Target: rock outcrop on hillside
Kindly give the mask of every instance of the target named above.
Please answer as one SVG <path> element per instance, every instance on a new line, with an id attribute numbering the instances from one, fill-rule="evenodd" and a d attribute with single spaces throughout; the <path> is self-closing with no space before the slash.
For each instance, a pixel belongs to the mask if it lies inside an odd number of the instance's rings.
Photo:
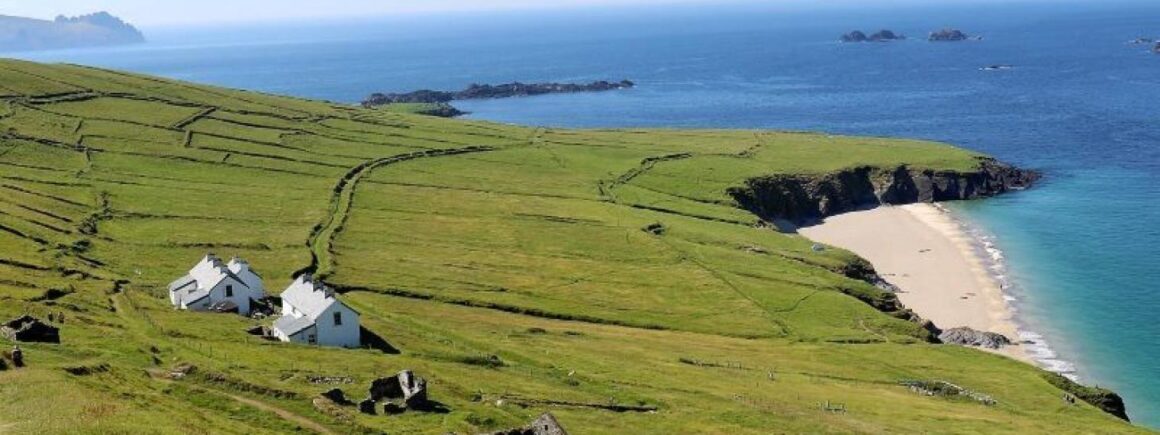
<path id="1" fill-rule="evenodd" d="M 967 327 L 957 327 L 943 331 L 939 336 L 940 341 L 946 344 L 955 344 L 967 346 L 983 347 L 990 349 L 998 349 L 1012 344 L 1011 340 L 1002 334 L 977 330 Z"/>
<path id="2" fill-rule="evenodd" d="M 779 175 L 755 178 L 746 181 L 745 186 L 730 188 L 727 193 L 742 207 L 769 221 L 786 220 L 800 224 L 815 222 L 827 216 L 882 205 L 972 199 L 997 195 L 1005 192 L 1027 188 L 1041 177 L 1039 172 L 1020 169 L 989 158 L 980 158 L 976 170 L 965 172 L 918 170 L 902 166 L 894 168 L 859 167 L 819 176 Z"/>
<path id="3" fill-rule="evenodd" d="M 1043 377 L 1050 383 L 1060 389 L 1104 411 L 1125 421 L 1130 421 L 1126 411 L 1126 407 L 1122 397 L 1113 391 L 1098 387 L 1090 387 L 1079 384 L 1060 374 L 1047 372 Z"/>
<path id="4" fill-rule="evenodd" d="M 0 51 L 19 51 L 72 48 L 131 44 L 146 42 L 144 36 L 137 28 L 106 12 L 100 12 L 91 14 L 72 17 L 60 16 L 52 21 L 6 16 L 0 16 Z"/>

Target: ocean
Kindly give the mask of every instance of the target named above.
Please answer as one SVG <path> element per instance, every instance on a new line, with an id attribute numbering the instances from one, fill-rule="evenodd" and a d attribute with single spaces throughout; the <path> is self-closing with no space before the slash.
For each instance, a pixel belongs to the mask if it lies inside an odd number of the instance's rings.
<path id="1" fill-rule="evenodd" d="M 142 46 L 13 54 L 27 59 L 88 64 L 246 89 L 354 103 L 370 93 L 421 89 L 458 89 L 476 83 L 633 79 L 639 87 L 625 91 L 455 103 L 472 118 L 524 124 L 569 127 L 692 127 L 815 130 L 846 134 L 923 138 L 949 142 L 1047 173 L 1044 182 L 1032 190 L 989 200 L 953 204 L 949 207 L 974 230 L 996 273 L 1003 278 L 1028 337 L 1051 345 L 1036 348 L 1046 366 L 1122 393 L 1133 421 L 1160 429 L 1160 296 L 1153 281 L 1160 245 L 1160 56 L 1127 41 L 1141 36 L 1160 37 L 1160 4 L 1052 3 L 1003 4 L 992 2 L 974 6 L 838 8 L 795 10 L 756 6 L 649 8 L 408 17 L 226 28 L 145 29 L 153 41 Z M 911 40 L 889 43 L 839 44 L 838 35 L 851 30 L 876 31 L 882 27 L 912 36 Z M 946 25 L 984 37 L 980 42 L 926 43 L 925 34 Z M 1011 69 L 984 72 L 980 67 L 1010 63 Z"/>

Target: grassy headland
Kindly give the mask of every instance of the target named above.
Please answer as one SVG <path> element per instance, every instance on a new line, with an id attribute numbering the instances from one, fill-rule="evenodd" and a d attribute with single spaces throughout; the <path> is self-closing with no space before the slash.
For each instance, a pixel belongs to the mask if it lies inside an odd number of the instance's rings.
<path id="1" fill-rule="evenodd" d="M 854 255 L 834 248 L 815 253 L 807 239 L 770 230 L 726 193 L 756 177 L 818 176 L 858 167 L 970 172 L 980 165 L 977 154 L 937 143 L 762 131 L 576 130 L 534 128 L 379 111 L 192 84 L 77 66 L 0 61 L 0 318 L 64 313 L 61 345 L 25 345 L 28 367 L 0 372 L 0 430 L 46 432 L 285 433 L 310 420 L 336 432 L 473 433 L 520 425 L 549 409 L 573 433 L 962 432 L 1131 432 L 1138 429 L 1083 403 L 1071 405 L 1039 368 L 962 347 L 926 344 L 927 330 L 866 304 L 891 297 L 848 272 L 864 268 Z M 247 257 L 276 293 L 301 269 L 314 266 L 361 312 L 363 325 L 402 351 L 398 354 L 258 342 L 242 331 L 256 322 L 233 316 L 173 311 L 164 287 L 208 251 Z M 370 379 L 408 368 L 430 380 L 431 396 L 451 412 L 376 416 L 318 411 L 309 399 L 330 386 L 308 383 L 308 375 L 352 376 L 347 395 L 361 399 Z M 995 399 L 996 403 L 915 394 L 902 382 L 947 381 Z M 195 363 L 200 373 L 175 382 L 151 376 L 178 363 Z M 656 407 L 656 412 L 612 412 L 608 404 Z"/>

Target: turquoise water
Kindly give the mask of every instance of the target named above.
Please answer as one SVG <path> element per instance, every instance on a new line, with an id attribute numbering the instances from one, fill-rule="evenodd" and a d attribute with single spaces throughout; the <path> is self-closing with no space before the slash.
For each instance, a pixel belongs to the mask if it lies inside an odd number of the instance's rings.
<path id="1" fill-rule="evenodd" d="M 1152 276 L 1160 251 L 1160 56 L 1124 42 L 1139 36 L 1160 36 L 1160 14 L 1160 5 L 1088 5 L 1083 3 L 862 11 L 792 12 L 754 8 L 677 9 L 530 15 L 456 16 L 247 29 L 153 29 L 153 43 L 140 47 L 24 54 L 26 58 L 99 65 L 209 83 L 352 103 L 373 91 L 404 91 L 420 88 L 459 89 L 473 82 L 566 81 L 631 78 L 639 88 L 622 92 L 459 103 L 476 118 L 527 124 L 579 127 L 638 126 L 769 128 L 936 139 L 990 153 L 1013 163 L 1044 170 L 1048 178 L 1036 189 L 987 201 L 958 204 L 952 208 L 978 227 L 1003 257 L 1004 274 L 1024 324 L 1052 344 L 1053 368 L 1073 372 L 1086 382 L 1109 386 L 1125 396 L 1133 420 L 1160 428 L 1160 323 L 1153 320 L 1160 302 Z M 835 37 L 852 29 L 876 30 L 885 27 L 914 36 L 949 24 L 986 37 L 980 42 L 937 45 L 918 40 L 887 44 L 841 45 Z M 1014 64 L 1014 70 L 979 71 L 990 64 Z"/>

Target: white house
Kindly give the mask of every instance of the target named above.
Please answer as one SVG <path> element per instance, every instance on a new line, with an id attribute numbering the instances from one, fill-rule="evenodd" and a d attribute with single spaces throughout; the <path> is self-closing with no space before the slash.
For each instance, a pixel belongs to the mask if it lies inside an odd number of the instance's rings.
<path id="1" fill-rule="evenodd" d="M 359 313 L 337 299 L 334 291 L 306 274 L 302 274 L 282 294 L 282 316 L 274 322 L 272 333 L 282 341 L 350 348 L 359 347 L 361 340 Z"/>
<path id="2" fill-rule="evenodd" d="M 210 252 L 192 268 L 187 275 L 172 282 L 168 287 L 172 304 L 177 308 L 200 311 L 209 310 L 230 311 L 235 306 L 239 314 L 248 316 L 251 311 L 251 301 L 266 297 L 261 277 L 251 269 L 246 261 L 236 257 L 225 263 Z"/>

